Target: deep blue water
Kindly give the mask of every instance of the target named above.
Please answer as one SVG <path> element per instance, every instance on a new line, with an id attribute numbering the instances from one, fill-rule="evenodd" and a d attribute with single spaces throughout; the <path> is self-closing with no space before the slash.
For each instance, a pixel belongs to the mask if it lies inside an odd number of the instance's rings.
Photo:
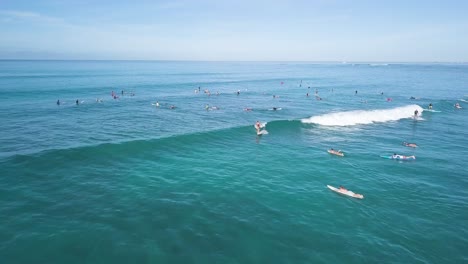
<path id="1" fill-rule="evenodd" d="M 0 61 L 0 263 L 462 263 L 468 261 L 468 168 L 468 64 L 345 64 L 220 62 L 71 61 Z M 341 196 L 326 188 L 326 184 L 345 187 L 364 196 L 363 200 Z M 380 158 L 394 153 L 417 156 L 415 161 L 397 161 Z M 257 136 L 253 125 L 258 120 L 266 123 L 267 135 Z M 327 154 L 329 148 L 344 150 L 344 158 Z M 417 149 L 402 146 L 404 141 L 418 143 Z M 416 120 L 411 117 L 415 109 L 423 114 Z M 436 112 L 424 111 L 431 102 Z"/>

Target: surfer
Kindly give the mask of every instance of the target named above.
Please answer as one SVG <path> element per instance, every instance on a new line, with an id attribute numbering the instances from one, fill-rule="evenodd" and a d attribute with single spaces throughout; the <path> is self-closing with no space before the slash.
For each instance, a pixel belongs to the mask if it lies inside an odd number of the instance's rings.
<path id="1" fill-rule="evenodd" d="M 428 107 L 430 109 L 432 109 L 432 103 L 430 103 Z"/>
<path id="2" fill-rule="evenodd" d="M 156 107 L 159 107 L 160 105 L 158 101 L 156 103 Z"/>
<path id="3" fill-rule="evenodd" d="M 207 110 L 209 110 L 209 105 L 207 103 L 205 106 L 205 110 L 209 111 Z"/>
<path id="4" fill-rule="evenodd" d="M 414 148 L 418 147 L 416 143 L 411 143 L 403 142 L 403 145 L 409 147 L 413 147 Z"/>
<path id="5" fill-rule="evenodd" d="M 405 158 L 405 156 L 394 153 L 392 156 L 392 159 L 401 159 Z"/>
<path id="6" fill-rule="evenodd" d="M 76 105 L 79 105 L 79 100 L 77 98 L 76 102 Z"/>
<path id="7" fill-rule="evenodd" d="M 329 153 L 337 155 L 342 156 L 344 155 L 341 150 L 335 150 L 332 148 L 328 150 Z"/>
<path id="8" fill-rule="evenodd" d="M 414 116 L 415 118 L 418 117 L 418 112 L 419 114 L 418 110 L 415 110 L 414 112 Z"/>
<path id="9" fill-rule="evenodd" d="M 358 91 L 356 89 L 355 94 L 356 95 L 357 95 Z"/>
<path id="10" fill-rule="evenodd" d="M 455 108 L 460 109 L 461 107 L 458 102 L 457 104 L 456 102 L 455 107 Z"/>
<path id="11" fill-rule="evenodd" d="M 176 108 L 173 104 L 172 106 L 171 104 L 170 109 L 175 109 Z"/>
<path id="12" fill-rule="evenodd" d="M 255 126 L 257 130 L 257 132 L 259 132 L 261 127 L 261 123 L 257 120 Z"/>
<path id="13" fill-rule="evenodd" d="M 340 185 L 339 190 L 343 192 L 347 192 L 348 190 L 342 186 L 341 187 Z"/>
<path id="14" fill-rule="evenodd" d="M 122 97 L 124 94 L 124 90 L 122 90 L 121 93 Z"/>
<path id="15" fill-rule="evenodd" d="M 59 105 L 60 105 L 60 100 L 57 100 L 56 104 Z"/>
<path id="16" fill-rule="evenodd" d="M 273 107 L 273 111 L 276 111 L 277 109 L 277 107 Z"/>

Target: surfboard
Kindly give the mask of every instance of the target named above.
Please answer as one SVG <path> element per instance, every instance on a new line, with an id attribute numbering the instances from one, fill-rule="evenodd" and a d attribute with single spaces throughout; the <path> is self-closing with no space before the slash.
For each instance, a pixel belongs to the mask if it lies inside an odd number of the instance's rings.
<path id="1" fill-rule="evenodd" d="M 265 135 L 268 134 L 268 131 L 264 130 L 260 130 L 257 134 L 259 136 Z"/>
<path id="2" fill-rule="evenodd" d="M 351 197 L 359 199 L 363 199 L 364 197 L 363 195 L 359 194 L 357 194 L 349 190 L 344 191 L 329 185 L 327 185 L 328 188 L 333 191 L 337 193 L 345 195 Z"/>

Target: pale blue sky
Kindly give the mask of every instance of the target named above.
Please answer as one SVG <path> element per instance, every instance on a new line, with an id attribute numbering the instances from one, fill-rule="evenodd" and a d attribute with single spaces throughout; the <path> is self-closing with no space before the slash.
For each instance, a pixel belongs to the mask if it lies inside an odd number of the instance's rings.
<path id="1" fill-rule="evenodd" d="M 361 0 L 255 1 L 241 0 L 237 1 L 207 0 L 198 1 L 178 0 L 171 1 L 67 0 L 42 0 L 38 1 L 0 0 L 0 58 L 7 59 L 126 59 L 161 60 L 232 60 L 255 61 L 369 61 L 468 62 L 468 1 L 395 1 Z"/>

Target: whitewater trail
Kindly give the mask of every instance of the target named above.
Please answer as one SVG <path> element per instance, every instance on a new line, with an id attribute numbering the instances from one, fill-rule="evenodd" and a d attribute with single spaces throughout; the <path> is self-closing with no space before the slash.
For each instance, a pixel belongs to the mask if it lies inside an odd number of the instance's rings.
<path id="1" fill-rule="evenodd" d="M 311 124 L 316 124 L 326 126 L 350 126 L 366 124 L 370 124 L 379 122 L 383 122 L 396 121 L 402 119 L 408 118 L 412 118 L 416 109 L 419 113 L 421 115 L 423 111 L 423 108 L 416 104 L 406 106 L 389 109 L 377 110 L 361 110 L 338 112 L 315 116 L 310 117 L 301 120 L 302 123 Z"/>

